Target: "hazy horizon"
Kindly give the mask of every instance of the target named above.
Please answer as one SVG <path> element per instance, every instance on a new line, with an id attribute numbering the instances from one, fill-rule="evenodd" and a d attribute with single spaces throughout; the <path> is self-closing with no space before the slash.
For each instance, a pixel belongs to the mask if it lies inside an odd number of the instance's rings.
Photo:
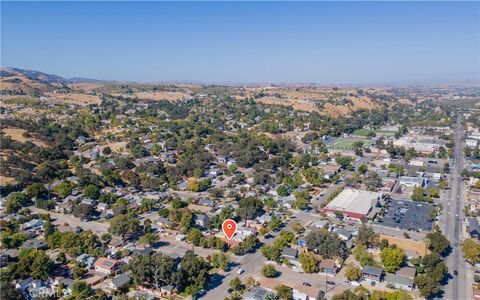
<path id="1" fill-rule="evenodd" d="M 1 67 L 13 67 L 40 71 L 68 78 L 78 77 L 129 82 L 146 82 L 250 84 L 386 85 L 480 83 L 480 3 L 475 2 L 225 2 L 16 2 L 2 2 Z"/>

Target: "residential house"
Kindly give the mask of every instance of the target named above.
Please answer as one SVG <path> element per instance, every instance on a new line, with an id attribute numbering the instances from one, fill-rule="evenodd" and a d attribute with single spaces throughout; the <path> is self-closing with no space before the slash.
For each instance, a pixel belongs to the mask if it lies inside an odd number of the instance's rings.
<path id="1" fill-rule="evenodd" d="M 426 179 L 422 177 L 403 176 L 399 178 L 401 179 L 400 180 L 399 184 L 402 185 L 410 187 L 424 187 L 426 184 Z"/>
<path id="2" fill-rule="evenodd" d="M 195 223 L 197 226 L 206 227 L 208 223 L 209 219 L 209 217 L 205 214 L 196 214 L 195 217 Z"/>
<path id="3" fill-rule="evenodd" d="M 111 279 L 111 281 L 107 284 L 109 288 L 115 291 L 120 289 L 124 288 L 130 283 L 131 279 L 128 274 L 124 273 L 121 274 Z"/>
<path id="4" fill-rule="evenodd" d="M 385 277 L 385 282 L 389 285 L 397 289 L 402 289 L 408 291 L 412 291 L 414 287 L 414 279 L 413 279 L 395 274 L 387 274 Z"/>
<path id="5" fill-rule="evenodd" d="M 416 275 L 416 269 L 413 267 L 403 267 L 397 271 L 396 274 L 396 275 L 406 277 L 411 279 L 414 280 Z"/>
<path id="6" fill-rule="evenodd" d="M 89 205 L 94 207 L 95 206 L 99 203 L 97 202 L 99 201 L 87 198 L 83 198 L 81 201 L 81 203 Z"/>
<path id="7" fill-rule="evenodd" d="M 167 286 L 162 286 L 160 287 L 160 291 L 162 295 L 162 296 L 166 297 L 164 296 L 171 296 L 173 293 L 174 287 L 171 285 L 165 285 Z"/>
<path id="8" fill-rule="evenodd" d="M 381 268 L 369 266 L 364 266 L 362 270 L 362 278 L 365 280 L 369 281 L 380 282 L 382 277 L 383 271 L 383 269 Z"/>
<path id="9" fill-rule="evenodd" d="M 38 229 L 42 227 L 43 227 L 43 220 L 35 219 L 31 220 L 31 221 L 21 224 L 20 227 L 23 230 Z"/>
<path id="10" fill-rule="evenodd" d="M 93 268 L 96 258 L 85 253 L 84 253 L 80 255 L 74 260 L 82 264 L 89 269 Z"/>
<path id="11" fill-rule="evenodd" d="M 100 212 L 105 212 L 109 209 L 109 205 L 106 203 L 99 203 L 97 206 L 97 210 Z"/>
<path id="12" fill-rule="evenodd" d="M 341 228 L 334 231 L 342 240 L 346 241 L 351 239 L 352 237 L 352 233 L 345 229 Z"/>
<path id="13" fill-rule="evenodd" d="M 57 282 L 63 286 L 63 288 L 62 293 L 64 297 L 67 297 L 72 293 L 73 289 L 74 280 L 73 280 L 69 278 L 63 278 Z"/>
<path id="14" fill-rule="evenodd" d="M 121 261 L 109 258 L 103 257 L 101 257 L 94 263 L 95 271 L 106 275 L 115 275 L 120 273 L 120 269 L 122 264 Z"/>
<path id="15" fill-rule="evenodd" d="M 275 293 L 271 290 L 260 286 L 254 286 L 249 292 L 244 295 L 244 299 L 247 300 L 263 300 L 267 298 L 269 294 L 273 294 Z"/>
<path id="16" fill-rule="evenodd" d="M 480 226 L 477 218 L 469 218 L 468 222 L 467 231 L 470 237 L 475 239 L 479 239 L 480 237 Z"/>
<path id="17" fill-rule="evenodd" d="M 47 249 L 47 244 L 43 241 L 35 239 L 31 239 L 26 241 L 20 246 L 20 249 L 30 249 L 39 250 L 43 250 Z"/>
<path id="18" fill-rule="evenodd" d="M 308 294 L 302 292 L 296 289 L 293 289 L 292 291 L 292 295 L 294 300 L 308 300 L 310 299 L 308 295 Z"/>
<path id="19" fill-rule="evenodd" d="M 59 213 L 68 214 L 72 212 L 72 204 L 67 202 L 60 202 L 55 205 L 55 212 Z"/>
<path id="20" fill-rule="evenodd" d="M 328 274 L 333 276 L 337 273 L 338 269 L 334 260 L 330 259 L 325 259 L 319 264 L 319 268 L 320 272 Z"/>
<path id="21" fill-rule="evenodd" d="M 296 260 L 298 256 L 298 250 L 295 249 L 287 246 L 285 246 L 282 251 L 281 255 L 282 257 L 290 260 L 292 259 Z"/>

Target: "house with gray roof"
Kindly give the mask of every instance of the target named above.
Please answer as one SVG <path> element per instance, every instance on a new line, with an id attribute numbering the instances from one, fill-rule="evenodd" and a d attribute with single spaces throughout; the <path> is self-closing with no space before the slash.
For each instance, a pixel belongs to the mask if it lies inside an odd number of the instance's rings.
<path id="1" fill-rule="evenodd" d="M 479 239 L 480 237 L 480 226 L 477 218 L 469 218 L 468 222 L 467 231 L 470 237 L 475 239 Z"/>
<path id="2" fill-rule="evenodd" d="M 383 269 L 381 268 L 369 266 L 367 265 L 368 266 L 364 266 L 362 270 L 362 278 L 365 280 L 369 281 L 380 282 L 382 277 L 383 271 Z"/>
<path id="3" fill-rule="evenodd" d="M 387 274 L 385 277 L 385 282 L 389 285 L 397 289 L 402 289 L 408 291 L 412 291 L 414 288 L 414 279 L 413 279 L 403 276 L 395 274 Z"/>
<path id="4" fill-rule="evenodd" d="M 260 286 L 254 286 L 249 292 L 244 295 L 244 299 L 247 300 L 262 300 L 266 299 L 269 294 L 273 294 L 275 293 L 271 290 Z"/>
<path id="5" fill-rule="evenodd" d="M 292 248 L 287 246 L 285 246 L 282 251 L 281 256 L 288 259 L 297 259 L 298 255 L 298 250 Z"/>
<path id="6" fill-rule="evenodd" d="M 114 290 L 118 290 L 127 286 L 130 282 L 131 278 L 125 273 L 123 273 L 113 278 L 109 284 L 108 284 L 110 288 Z"/>

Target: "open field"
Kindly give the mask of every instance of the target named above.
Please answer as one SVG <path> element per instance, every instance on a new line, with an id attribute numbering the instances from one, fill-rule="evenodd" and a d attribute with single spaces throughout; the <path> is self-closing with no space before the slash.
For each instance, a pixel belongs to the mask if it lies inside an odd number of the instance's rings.
<path id="1" fill-rule="evenodd" d="M 291 106 L 294 108 L 292 109 L 310 112 L 315 111 L 321 114 L 326 115 L 337 116 L 346 115 L 361 109 L 370 110 L 378 107 L 378 104 L 368 98 L 346 97 L 348 103 L 339 102 L 326 98 L 325 95 L 314 97 L 307 97 L 311 94 L 301 94 L 303 98 L 287 97 L 291 96 L 293 92 L 283 94 L 279 93 L 255 99 L 257 102 L 265 104 L 274 105 Z M 296 94 L 292 95 L 300 96 Z"/>
<path id="2" fill-rule="evenodd" d="M 364 128 L 356 130 L 351 134 L 357 136 L 362 136 L 366 137 L 367 136 L 371 133 L 375 133 L 375 130 L 367 129 Z"/>
<path id="3" fill-rule="evenodd" d="M 14 184 L 16 182 L 14 178 L 3 176 L 0 175 L 0 186 L 5 186 L 9 184 Z"/>
<path id="4" fill-rule="evenodd" d="M 348 139 L 340 138 L 332 145 L 329 147 L 333 149 L 346 150 L 352 150 L 353 148 L 354 143 L 360 141 L 366 143 L 364 142 L 368 142 L 366 140 L 358 139 Z"/>
<path id="5" fill-rule="evenodd" d="M 47 146 L 47 144 L 40 140 L 36 138 L 31 136 L 24 130 L 19 128 L 8 127 L 2 129 L 2 133 L 6 136 L 10 137 L 12 139 L 23 143 L 29 141 L 33 143 L 38 146 L 45 147 Z"/>
<path id="6" fill-rule="evenodd" d="M 132 94 L 118 93 L 112 93 L 111 95 L 113 96 L 126 98 L 131 99 L 137 99 L 154 100 L 159 101 L 157 100 L 162 100 L 175 101 L 188 97 L 188 95 L 184 93 L 176 92 L 171 92 L 160 91 L 156 92 L 137 92 Z"/>
<path id="7" fill-rule="evenodd" d="M 370 133 L 374 133 L 377 135 L 381 135 L 392 136 L 396 133 L 392 131 L 382 130 L 375 130 L 362 128 L 362 129 L 355 130 L 352 134 L 352 135 L 362 137 L 367 137 Z"/>
<path id="8" fill-rule="evenodd" d="M 399 238 L 385 235 L 381 234 L 380 239 L 387 239 L 390 245 L 395 245 L 400 248 L 404 250 L 409 250 L 417 252 L 419 255 L 423 256 L 427 254 L 428 254 L 427 245 L 422 241 L 416 241 L 411 239 Z"/>
<path id="9" fill-rule="evenodd" d="M 101 152 L 106 146 L 109 146 L 110 147 L 112 151 L 118 152 L 122 152 L 125 151 L 127 142 L 123 141 L 121 142 L 113 142 L 109 143 L 106 145 L 105 146 L 101 146 L 100 148 Z"/>
<path id="10" fill-rule="evenodd" d="M 101 101 L 99 97 L 100 96 L 80 93 L 65 93 L 67 94 L 59 93 L 46 93 L 46 96 L 50 98 L 49 101 L 50 101 L 54 103 L 71 104 L 75 104 L 83 106 L 86 105 L 95 104 L 99 104 Z"/>

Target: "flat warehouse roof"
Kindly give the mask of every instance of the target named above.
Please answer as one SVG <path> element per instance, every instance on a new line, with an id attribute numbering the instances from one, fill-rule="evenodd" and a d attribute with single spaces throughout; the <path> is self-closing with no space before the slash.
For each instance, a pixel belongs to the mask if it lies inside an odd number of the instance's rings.
<path id="1" fill-rule="evenodd" d="M 330 202 L 325 208 L 326 210 L 335 211 L 345 211 L 360 214 L 366 215 L 375 204 L 380 197 L 382 193 L 366 191 L 350 189 L 345 189 Z"/>

